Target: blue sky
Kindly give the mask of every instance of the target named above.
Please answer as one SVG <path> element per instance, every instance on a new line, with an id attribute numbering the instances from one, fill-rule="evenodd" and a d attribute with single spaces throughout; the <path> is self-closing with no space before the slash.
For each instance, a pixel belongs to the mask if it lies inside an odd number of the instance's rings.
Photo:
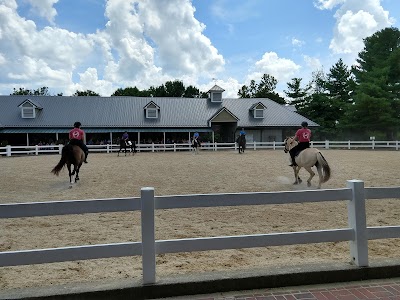
<path id="1" fill-rule="evenodd" d="M 93 90 L 104 96 L 110 96 L 116 89 L 134 86 L 143 89 L 160 85 L 170 80 L 181 80 L 186 85 L 195 85 L 205 92 L 215 83 L 225 89 L 224 97 L 237 97 L 238 90 L 253 79 L 258 81 L 265 72 L 279 80 L 277 91 L 282 94 L 291 78 L 302 77 L 305 84 L 309 81 L 313 72 L 321 69 L 328 73 L 330 67 L 341 58 L 349 66 L 354 63 L 358 53 L 363 47 L 363 39 L 377 31 L 389 26 L 399 27 L 400 0 L 192 0 L 107 0 L 48 0 L 44 1 L 28 0 L 0 0 L 0 94 L 8 95 L 16 88 L 36 89 L 43 86 L 49 87 L 51 92 L 71 95 L 77 90 Z"/>

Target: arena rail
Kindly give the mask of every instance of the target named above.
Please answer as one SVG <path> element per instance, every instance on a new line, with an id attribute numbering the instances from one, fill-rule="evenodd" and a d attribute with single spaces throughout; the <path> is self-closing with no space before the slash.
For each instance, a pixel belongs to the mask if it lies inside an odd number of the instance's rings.
<path id="1" fill-rule="evenodd" d="M 348 180 L 346 188 L 339 189 L 246 193 L 177 195 L 173 196 L 154 196 L 154 188 L 148 187 L 141 188 L 141 197 L 43 202 L 0 204 L 0 218 L 18 218 L 93 213 L 124 212 L 141 210 L 141 242 L 128 242 L 29 250 L 0 252 L 0 267 L 25 265 L 128 256 L 142 256 L 143 284 L 152 284 L 156 282 L 156 254 L 246 248 L 346 241 L 350 243 L 350 256 L 352 261 L 356 266 L 363 267 L 368 266 L 368 240 L 377 239 L 400 238 L 400 226 L 366 227 L 366 216 L 365 199 L 378 199 L 393 198 L 400 199 L 400 187 L 364 187 L 364 182 L 359 180 Z M 300 203 L 331 201 L 343 201 L 347 201 L 348 215 L 348 228 L 294 232 L 232 236 L 226 236 L 163 240 L 155 240 L 155 209 L 170 209 L 260 205 Z"/>
<path id="2" fill-rule="evenodd" d="M 398 141 L 378 141 L 374 140 L 370 141 L 311 141 L 311 147 L 329 149 L 385 149 L 399 150 L 400 142 Z M 31 154 L 32 155 L 47 154 L 51 153 L 60 155 L 63 145 L 45 145 L 23 146 L 14 146 L 8 145 L 4 147 L 0 147 L 0 155 L 10 156 L 15 155 Z M 163 152 L 170 151 L 174 152 L 181 151 L 191 151 L 192 147 L 189 143 L 175 144 L 159 144 L 152 143 L 148 144 L 137 144 L 137 152 Z M 270 149 L 275 150 L 284 148 L 283 142 L 277 142 L 247 142 L 247 149 L 257 150 L 260 149 Z M 201 150 L 208 150 L 216 151 L 220 150 L 233 150 L 237 151 L 237 143 L 216 143 L 206 142 L 202 144 Z M 119 151 L 119 145 L 113 144 L 106 144 L 104 145 L 87 145 L 91 152 L 102 153 L 111 153 Z"/>

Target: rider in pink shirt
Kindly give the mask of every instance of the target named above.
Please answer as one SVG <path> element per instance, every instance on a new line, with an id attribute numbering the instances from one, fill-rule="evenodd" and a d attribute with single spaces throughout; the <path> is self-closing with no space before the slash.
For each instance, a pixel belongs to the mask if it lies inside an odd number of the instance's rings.
<path id="1" fill-rule="evenodd" d="M 308 123 L 306 122 L 302 122 L 301 126 L 303 127 L 299 129 L 298 129 L 295 135 L 295 140 L 298 140 L 298 144 L 289 151 L 290 155 L 292 159 L 292 164 L 289 166 L 297 166 L 296 162 L 295 161 L 295 156 L 303 150 L 310 147 L 311 131 L 308 127 Z"/>
<path id="2" fill-rule="evenodd" d="M 74 127 L 69 133 L 69 140 L 70 138 L 69 144 L 73 145 L 77 145 L 84 151 L 85 155 L 85 161 L 83 162 L 87 163 L 88 149 L 84 142 L 85 138 L 85 134 L 83 130 L 81 128 L 80 130 L 81 124 L 80 122 L 76 122 L 74 123 Z"/>

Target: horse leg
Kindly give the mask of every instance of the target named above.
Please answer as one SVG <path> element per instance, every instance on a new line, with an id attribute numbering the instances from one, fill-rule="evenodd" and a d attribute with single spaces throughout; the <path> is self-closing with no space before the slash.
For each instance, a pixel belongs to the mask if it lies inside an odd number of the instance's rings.
<path id="1" fill-rule="evenodd" d="M 294 166 L 293 169 L 294 169 L 295 181 L 293 184 L 296 185 L 302 183 L 302 181 L 300 177 L 299 176 L 299 172 L 301 168 L 300 166 Z"/>
<path id="2" fill-rule="evenodd" d="M 80 179 L 79 176 L 80 165 L 76 167 L 76 171 L 75 182 L 76 182 Z"/>
<path id="3" fill-rule="evenodd" d="M 71 164 L 67 164 L 67 166 L 69 174 L 70 184 L 70 188 L 71 188 L 73 183 L 74 183 L 73 179 L 73 175 L 74 175 L 71 171 Z"/>
<path id="4" fill-rule="evenodd" d="M 315 174 L 311 168 L 312 167 L 303 167 L 309 172 L 310 176 L 307 181 L 307 186 L 309 187 L 311 186 L 311 182 L 312 178 L 316 175 Z"/>

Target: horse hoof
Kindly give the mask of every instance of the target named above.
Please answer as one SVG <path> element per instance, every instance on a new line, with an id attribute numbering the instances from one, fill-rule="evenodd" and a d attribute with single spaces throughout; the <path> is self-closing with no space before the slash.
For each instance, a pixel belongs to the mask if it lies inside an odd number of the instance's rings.
<path id="1" fill-rule="evenodd" d="M 298 182 L 294 182 L 293 185 L 298 185 L 299 183 Z"/>
<path id="2" fill-rule="evenodd" d="M 311 182 L 307 182 L 307 186 L 310 187 L 311 187 Z"/>

